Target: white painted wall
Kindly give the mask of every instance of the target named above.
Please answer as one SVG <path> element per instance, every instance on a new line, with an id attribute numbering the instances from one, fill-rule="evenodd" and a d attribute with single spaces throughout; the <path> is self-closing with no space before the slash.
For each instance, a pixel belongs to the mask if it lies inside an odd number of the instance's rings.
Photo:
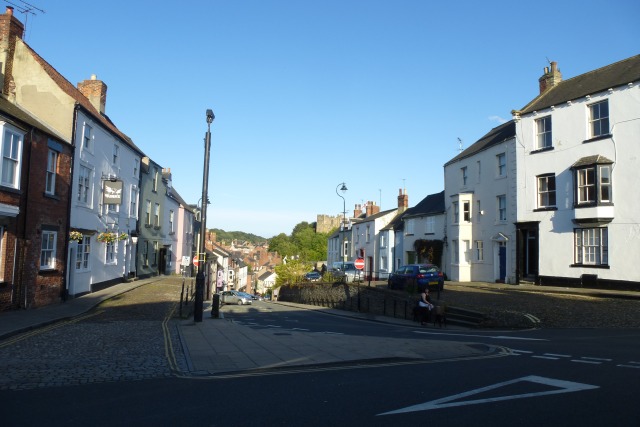
<path id="1" fill-rule="evenodd" d="M 539 221 L 539 274 L 543 276 L 574 278 L 580 278 L 582 274 L 597 274 L 599 278 L 615 280 L 640 281 L 640 270 L 635 266 L 640 258 L 640 231 L 638 194 L 640 186 L 640 88 L 638 83 L 618 87 L 561 105 L 521 117 L 517 126 L 518 158 L 522 166 L 518 171 L 518 188 L 522 195 L 518 201 L 518 221 Z M 571 167 L 580 158 L 597 154 L 601 155 L 613 161 L 612 180 L 613 206 L 596 208 L 574 208 L 574 177 Z M 574 265 L 574 228 L 579 227 L 573 221 L 576 217 L 605 216 L 613 214 L 613 220 L 608 226 L 609 268 L 598 268 Z M 589 142 L 589 105 L 606 99 L 609 103 L 611 137 Z M 554 173 L 556 177 L 557 211 L 535 211 L 537 204 L 537 175 Z M 535 119 L 551 114 L 553 150 L 535 153 Z"/>

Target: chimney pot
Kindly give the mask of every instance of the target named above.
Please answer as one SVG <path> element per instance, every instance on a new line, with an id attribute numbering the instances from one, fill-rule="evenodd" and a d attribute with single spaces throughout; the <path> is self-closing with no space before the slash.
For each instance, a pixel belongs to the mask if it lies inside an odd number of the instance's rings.
<path id="1" fill-rule="evenodd" d="M 6 14 L 9 15 L 13 15 L 13 10 L 15 9 L 11 6 L 7 6 L 6 9 Z"/>

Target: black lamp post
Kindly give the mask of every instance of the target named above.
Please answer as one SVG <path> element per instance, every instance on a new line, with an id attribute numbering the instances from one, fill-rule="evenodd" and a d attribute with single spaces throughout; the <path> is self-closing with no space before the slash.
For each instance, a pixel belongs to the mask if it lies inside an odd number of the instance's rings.
<path id="1" fill-rule="evenodd" d="M 345 244 L 345 238 L 346 216 L 346 202 L 344 196 L 337 192 L 340 190 L 344 194 L 348 190 L 345 183 L 343 182 L 336 187 L 336 194 L 343 199 L 343 220 L 341 229 L 342 231 L 342 245 L 341 249 L 342 265 L 342 270 L 344 271 L 346 259 Z"/>
<path id="2" fill-rule="evenodd" d="M 205 137 L 204 170 L 203 174 L 202 197 L 201 224 L 201 238 L 199 243 L 198 256 L 202 257 L 198 263 L 198 272 L 196 278 L 196 288 L 194 314 L 194 322 L 202 322 L 203 314 L 204 287 L 205 283 L 205 262 L 206 258 L 205 251 L 206 223 L 208 192 L 209 161 L 211 140 L 210 126 L 215 118 L 213 111 L 210 109 L 206 110 L 207 131 Z"/>

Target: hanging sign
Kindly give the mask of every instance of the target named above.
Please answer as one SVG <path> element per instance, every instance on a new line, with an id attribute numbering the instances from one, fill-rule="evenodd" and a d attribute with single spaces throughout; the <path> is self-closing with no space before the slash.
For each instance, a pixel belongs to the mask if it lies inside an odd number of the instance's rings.
<path id="1" fill-rule="evenodd" d="M 107 204 L 120 205 L 122 202 L 122 197 L 123 181 L 111 181 L 105 180 L 103 188 L 104 188 L 103 195 L 103 204 Z"/>

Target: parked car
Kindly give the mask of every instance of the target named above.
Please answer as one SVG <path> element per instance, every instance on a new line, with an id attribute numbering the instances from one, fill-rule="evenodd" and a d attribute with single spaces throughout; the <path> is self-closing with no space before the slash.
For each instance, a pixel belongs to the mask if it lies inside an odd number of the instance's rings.
<path id="1" fill-rule="evenodd" d="M 236 304 L 240 305 L 247 304 L 252 304 L 252 298 L 247 294 L 233 290 L 228 291 L 223 291 L 220 295 L 220 300 L 221 304 Z"/>
<path id="2" fill-rule="evenodd" d="M 244 292 L 238 291 L 239 294 L 246 296 L 252 300 L 256 300 L 258 299 L 257 296 Z"/>
<path id="3" fill-rule="evenodd" d="M 311 272 L 306 273 L 304 277 L 306 281 L 311 281 L 311 282 L 315 281 L 319 281 L 321 279 L 321 275 L 319 272 L 315 271 L 311 271 Z"/>
<path id="4" fill-rule="evenodd" d="M 336 281 L 346 283 L 354 282 L 358 281 L 362 281 L 363 275 L 362 271 L 355 268 L 354 262 L 343 262 L 345 263 L 334 264 L 338 267 L 333 272 L 333 276 Z"/>
<path id="5" fill-rule="evenodd" d="M 417 290 L 421 291 L 428 287 L 442 290 L 444 285 L 444 276 L 439 267 L 433 264 L 411 264 L 399 267 L 395 272 L 391 273 L 388 279 L 388 287 L 391 289 L 405 289 L 409 285 L 415 285 Z"/>

